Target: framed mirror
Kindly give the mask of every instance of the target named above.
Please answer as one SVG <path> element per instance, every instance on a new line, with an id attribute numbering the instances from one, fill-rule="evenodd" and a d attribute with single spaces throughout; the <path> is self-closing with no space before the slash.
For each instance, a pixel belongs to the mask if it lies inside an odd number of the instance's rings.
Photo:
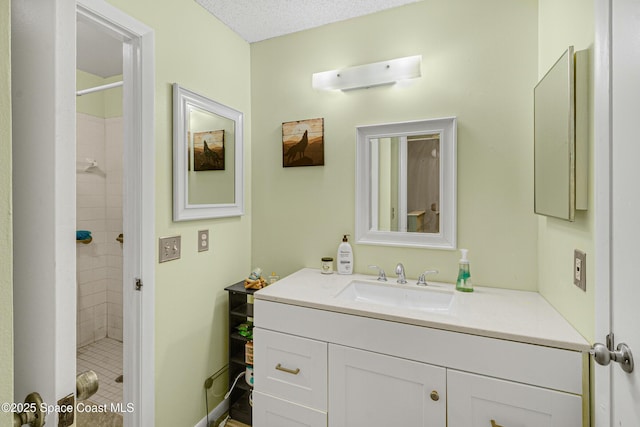
<path id="1" fill-rule="evenodd" d="M 364 126 L 356 127 L 356 243 L 378 245 L 456 249 L 456 117 Z"/>
<path id="2" fill-rule="evenodd" d="M 243 215 L 243 113 L 184 88 L 175 83 L 173 87 L 173 170 L 174 174 L 173 211 L 173 221 L 181 221 L 223 217 L 238 216 Z"/>

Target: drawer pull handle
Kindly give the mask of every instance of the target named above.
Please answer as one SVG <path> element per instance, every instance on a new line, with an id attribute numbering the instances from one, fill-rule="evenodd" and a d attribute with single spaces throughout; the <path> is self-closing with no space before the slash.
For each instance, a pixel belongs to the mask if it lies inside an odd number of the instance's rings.
<path id="1" fill-rule="evenodd" d="M 279 363 L 278 363 L 275 368 L 276 369 L 293 375 L 297 375 L 300 371 L 300 369 L 299 368 L 293 369 L 286 368 L 284 367 Z"/>
<path id="2" fill-rule="evenodd" d="M 492 419 L 491 421 L 490 419 L 491 425 L 491 427 L 504 427 L 500 425 L 495 422 L 496 421 Z"/>

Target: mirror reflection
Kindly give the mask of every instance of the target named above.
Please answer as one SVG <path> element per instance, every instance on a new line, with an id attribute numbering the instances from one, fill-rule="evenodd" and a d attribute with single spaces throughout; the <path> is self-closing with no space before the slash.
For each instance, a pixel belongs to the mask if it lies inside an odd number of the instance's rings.
<path id="1" fill-rule="evenodd" d="M 357 127 L 356 200 L 356 242 L 366 244 L 451 249 L 456 247 L 456 117 Z"/>
<path id="2" fill-rule="evenodd" d="M 186 148 L 188 152 L 187 160 L 188 178 L 188 204 L 210 204 L 233 203 L 235 195 L 234 170 L 234 146 L 235 142 L 234 121 L 229 119 L 195 107 L 190 106 L 188 134 Z"/>
<path id="3" fill-rule="evenodd" d="M 377 220 L 377 225 L 373 223 L 373 228 L 382 231 L 395 231 L 425 233 L 440 233 L 439 216 L 440 194 L 440 134 L 422 134 L 408 136 L 396 136 L 371 139 L 372 149 L 378 156 L 371 156 L 372 184 L 372 192 L 379 196 L 373 215 Z"/>

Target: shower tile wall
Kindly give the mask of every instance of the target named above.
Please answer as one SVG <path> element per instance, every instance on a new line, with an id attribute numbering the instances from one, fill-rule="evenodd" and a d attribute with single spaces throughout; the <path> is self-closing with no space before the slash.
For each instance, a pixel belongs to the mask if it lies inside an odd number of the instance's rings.
<path id="1" fill-rule="evenodd" d="M 122 230 L 122 146 L 121 139 L 122 119 L 105 119 L 78 113 L 77 119 L 77 228 L 92 231 L 93 241 L 88 245 L 77 243 L 77 279 L 78 285 L 77 346 L 83 346 L 108 336 L 122 341 L 122 247 L 115 239 Z M 88 164 L 87 159 L 95 160 L 98 166 L 85 171 Z"/>

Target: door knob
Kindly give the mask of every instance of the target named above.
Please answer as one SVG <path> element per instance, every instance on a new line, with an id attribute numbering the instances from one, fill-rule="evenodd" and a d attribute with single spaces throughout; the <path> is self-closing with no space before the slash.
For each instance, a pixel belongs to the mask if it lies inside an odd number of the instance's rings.
<path id="1" fill-rule="evenodd" d="M 98 376 L 93 370 L 89 370 L 77 375 L 76 380 L 76 390 L 77 400 L 82 401 L 87 399 L 97 392 L 99 385 Z"/>
<path id="2" fill-rule="evenodd" d="M 43 401 L 39 393 L 33 392 L 26 397 L 24 401 L 23 411 L 18 413 L 13 413 L 13 427 L 20 427 L 24 425 L 28 425 L 32 427 L 42 427 L 45 423 L 45 414 L 42 410 L 42 406 Z"/>
<path id="3" fill-rule="evenodd" d="M 612 361 L 619 363 L 624 371 L 628 373 L 632 373 L 634 366 L 633 359 L 631 351 L 627 345 L 623 343 L 618 344 L 615 351 L 609 349 L 606 345 L 599 343 L 595 343 L 589 353 L 593 356 L 595 361 L 602 366 L 607 366 Z"/>

